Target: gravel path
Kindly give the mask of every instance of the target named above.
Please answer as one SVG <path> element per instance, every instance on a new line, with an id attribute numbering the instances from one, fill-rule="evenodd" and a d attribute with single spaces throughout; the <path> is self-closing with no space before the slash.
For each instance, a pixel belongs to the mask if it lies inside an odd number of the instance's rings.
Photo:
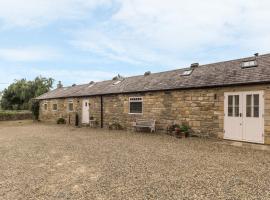
<path id="1" fill-rule="evenodd" d="M 92 199 L 105 200 L 114 199 L 118 200 L 125 199 L 197 199 L 270 199 L 270 152 L 229 146 L 215 141 L 196 139 L 177 139 L 170 136 L 140 133 L 132 133 L 84 128 L 79 129 L 63 126 L 26 123 L 20 124 L 14 123 L 0 123 L 0 199 L 6 200 L 27 199 L 72 199 Z"/>

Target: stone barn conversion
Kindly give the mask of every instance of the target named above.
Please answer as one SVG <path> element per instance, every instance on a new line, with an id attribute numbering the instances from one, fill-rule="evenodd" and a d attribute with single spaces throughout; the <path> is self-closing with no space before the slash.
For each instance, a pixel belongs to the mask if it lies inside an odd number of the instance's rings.
<path id="1" fill-rule="evenodd" d="M 40 102 L 40 121 L 51 121 L 55 122 L 59 117 L 65 118 L 68 124 L 75 124 L 76 114 L 80 124 L 90 124 L 94 121 L 101 128 L 110 126 L 110 124 L 118 124 L 125 129 L 131 129 L 133 124 L 136 119 L 148 119 L 156 120 L 156 125 L 157 131 L 165 131 L 169 125 L 175 123 L 180 124 L 184 123 L 189 125 L 193 132 L 231 140 L 243 141 L 255 143 L 270 144 L 270 54 L 262 55 L 255 54 L 255 56 L 241 59 L 205 65 L 193 64 L 188 68 L 158 73 L 145 73 L 145 75 L 125 78 L 119 76 L 113 80 L 98 82 L 92 82 L 82 85 L 74 85 L 70 87 L 60 87 L 37 98 Z"/>

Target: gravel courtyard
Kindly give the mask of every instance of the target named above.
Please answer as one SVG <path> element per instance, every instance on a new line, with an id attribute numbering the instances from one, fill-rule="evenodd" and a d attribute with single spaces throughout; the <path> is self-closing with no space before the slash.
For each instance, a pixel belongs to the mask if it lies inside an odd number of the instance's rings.
<path id="1" fill-rule="evenodd" d="M 87 199 L 91 200 L 126 199 L 215 199 L 270 199 L 270 152 L 230 146 L 218 141 L 194 138 L 186 139 L 178 139 L 161 134 L 133 133 L 85 128 L 77 128 L 39 123 L 24 122 L 20 124 L 16 122 L 0 122 L 0 199 L 6 200 L 27 199 Z"/>

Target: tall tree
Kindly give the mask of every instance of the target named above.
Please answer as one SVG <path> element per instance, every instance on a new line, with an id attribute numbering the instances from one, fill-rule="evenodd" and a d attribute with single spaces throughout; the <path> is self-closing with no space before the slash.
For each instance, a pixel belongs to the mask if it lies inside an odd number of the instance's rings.
<path id="1" fill-rule="evenodd" d="M 4 90 L 1 102 L 1 105 L 2 109 L 18 110 L 22 110 L 29 109 L 30 107 L 30 101 L 31 99 L 36 97 L 49 91 L 52 87 L 54 80 L 51 78 L 46 78 L 39 76 L 41 77 L 37 77 L 32 81 L 28 81 L 25 79 L 17 80 L 13 83 L 6 89 Z"/>

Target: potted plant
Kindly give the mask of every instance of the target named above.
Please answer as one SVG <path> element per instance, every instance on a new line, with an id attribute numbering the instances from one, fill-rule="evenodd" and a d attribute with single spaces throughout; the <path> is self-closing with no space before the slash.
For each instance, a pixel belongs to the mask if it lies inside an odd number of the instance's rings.
<path id="1" fill-rule="evenodd" d="M 189 133 L 189 127 L 186 125 L 182 125 L 180 128 L 180 130 L 182 137 L 188 137 Z"/>
<path id="2" fill-rule="evenodd" d="M 178 124 L 174 124 L 173 126 L 175 135 L 177 138 L 181 138 L 181 130 L 179 125 Z"/>

